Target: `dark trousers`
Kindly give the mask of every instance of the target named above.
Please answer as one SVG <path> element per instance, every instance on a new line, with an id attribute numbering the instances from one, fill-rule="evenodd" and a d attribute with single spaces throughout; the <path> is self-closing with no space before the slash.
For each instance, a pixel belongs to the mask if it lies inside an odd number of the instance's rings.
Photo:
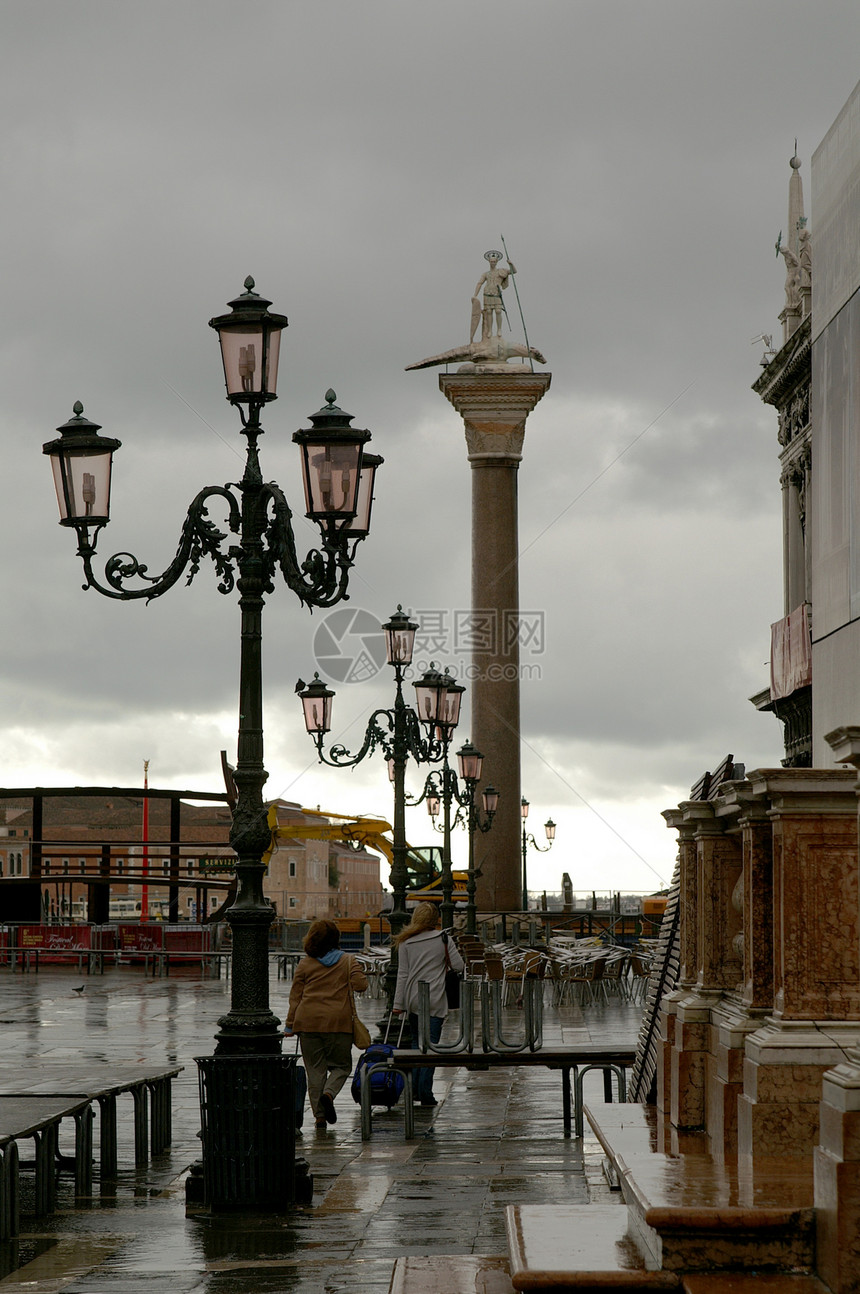
<path id="1" fill-rule="evenodd" d="M 303 1031 L 300 1035 L 300 1044 L 307 1077 L 309 1101 L 314 1114 L 318 1119 L 323 1113 L 320 1103 L 321 1094 L 325 1089 L 334 1099 L 352 1073 L 352 1033 L 342 1032 L 318 1033 Z"/>
<path id="2" fill-rule="evenodd" d="M 433 1079 L 436 1067 L 430 1066 L 423 1066 L 415 1069 L 413 1073 L 413 1097 L 417 1100 L 429 1100 L 433 1095 Z M 430 1016 L 429 1022 L 430 1028 L 430 1042 L 435 1043 L 439 1041 L 444 1021 L 442 1017 Z M 417 1014 L 409 1013 L 409 1022 L 413 1038 L 413 1046 L 418 1047 L 419 1034 Z"/>

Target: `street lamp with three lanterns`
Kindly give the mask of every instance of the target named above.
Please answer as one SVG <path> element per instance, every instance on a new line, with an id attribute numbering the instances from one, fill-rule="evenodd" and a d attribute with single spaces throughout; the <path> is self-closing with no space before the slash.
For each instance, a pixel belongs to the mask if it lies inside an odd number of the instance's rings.
<path id="1" fill-rule="evenodd" d="M 354 767 L 379 748 L 383 752 L 394 789 L 393 854 L 390 878 L 393 894 L 393 911 L 388 915 L 393 939 L 409 921 L 406 905 L 408 847 L 405 826 L 405 769 L 410 756 L 417 764 L 445 761 L 450 740 L 459 720 L 463 687 L 447 673 L 441 674 L 432 666 L 415 682 L 416 698 L 415 708 L 408 706 L 402 693 L 405 674 L 411 664 L 417 626 L 399 607 L 383 628 L 387 662 L 394 668 L 396 693 L 392 708 L 375 710 L 368 721 L 362 745 L 355 755 L 340 743 L 331 746 L 327 756 L 324 752 L 325 734 L 331 730 L 333 691 L 316 675 L 308 686 L 301 679 L 296 689 L 302 703 L 307 731 L 315 741 L 320 761 L 334 767 Z M 393 959 L 386 988 L 392 1002 L 397 960 Z M 449 893 L 452 886 L 449 855 L 447 870 Z M 443 857 L 443 893 L 446 883 L 445 862 Z"/>
<path id="2" fill-rule="evenodd" d="M 134 555 L 122 551 L 107 559 L 101 579 L 94 571 L 97 539 L 109 520 L 112 459 L 121 442 L 99 434 L 101 427 L 83 416 L 81 403 L 75 403 L 73 417 L 59 428 L 59 437 L 42 447 L 51 460 L 62 525 L 75 529 L 87 587 L 117 600 L 152 599 L 166 593 L 185 573 L 190 584 L 205 557 L 213 561 L 222 595 L 237 588 L 241 613 L 238 754 L 234 777 L 237 796 L 229 842 L 236 854 L 237 898 L 225 915 L 232 932 L 233 966 L 231 1011 L 219 1020 L 216 1054 L 266 1055 L 280 1052 L 278 1024 L 268 1002 L 268 930 L 275 912 L 263 896 L 263 854 L 271 841 L 262 794 L 267 775 L 263 763 L 262 684 L 262 612 L 266 595 L 273 593 L 277 574 L 310 607 L 331 607 L 345 597 L 356 546 L 369 532 L 375 473 L 382 460 L 364 450 L 371 432 L 350 427 L 352 416 L 337 407 L 333 390 L 326 393 L 326 405 L 310 418 L 311 427 L 293 434 L 300 451 L 307 516 L 319 525 L 321 545 L 299 561 L 287 498 L 276 483 L 263 481 L 258 454 L 261 409 L 275 399 L 281 334 L 288 318 L 268 311 L 271 302 L 257 293 L 249 276 L 242 294 L 229 303 L 230 313 L 209 320 L 218 333 L 228 400 L 238 411 L 247 445 L 243 479 L 202 489 L 188 508 L 176 554 L 164 572 L 155 576 Z M 208 517 L 213 502 L 227 513 L 223 531 Z"/>
<path id="3" fill-rule="evenodd" d="M 444 832 L 450 858 L 450 831 L 460 825 L 466 825 L 469 837 L 469 855 L 467 879 L 466 929 L 469 934 L 476 934 L 476 908 L 475 901 L 476 881 L 481 872 L 475 868 L 474 851 L 476 829 L 485 834 L 490 829 L 498 806 L 499 792 L 489 784 L 485 787 L 481 795 L 482 807 L 477 806 L 474 793 L 482 775 L 483 756 L 468 739 L 457 753 L 459 776 L 465 786 L 461 789 L 455 772 L 446 764 L 440 772 L 435 770 L 428 776 L 423 795 L 416 803 L 425 800 L 435 829 Z M 452 821 L 450 814 L 452 801 L 458 806 Z M 437 826 L 436 821 L 441 809 L 443 813 L 443 823 Z M 444 907 L 445 895 L 443 890 L 443 925 L 445 924 Z"/>
<path id="4" fill-rule="evenodd" d="M 550 817 L 544 825 L 547 843 L 544 847 L 538 844 L 533 834 L 527 833 L 526 826 L 530 805 L 526 797 L 521 797 L 521 816 L 523 821 L 522 838 L 522 911 L 528 912 L 527 863 L 527 852 L 529 844 L 539 852 L 548 852 L 555 838 L 556 825 Z"/>

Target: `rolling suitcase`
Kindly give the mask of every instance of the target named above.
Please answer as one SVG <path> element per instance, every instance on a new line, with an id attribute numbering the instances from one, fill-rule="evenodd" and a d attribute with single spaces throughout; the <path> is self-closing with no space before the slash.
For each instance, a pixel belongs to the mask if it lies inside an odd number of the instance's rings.
<path id="1" fill-rule="evenodd" d="M 295 1068 L 295 1129 L 301 1129 L 303 1124 L 304 1108 L 307 1095 L 307 1077 L 305 1068 L 299 1061 L 299 1036 L 297 1033 L 295 1051 L 297 1062 Z"/>
<path id="2" fill-rule="evenodd" d="M 402 1074 L 384 1069 L 378 1069 L 370 1075 L 371 1105 L 383 1107 L 390 1110 L 398 1101 L 404 1089 L 405 1080 Z M 370 1045 L 362 1054 L 356 1066 L 351 1085 L 352 1098 L 358 1105 L 361 1101 L 361 1082 L 362 1070 L 367 1066 L 385 1062 L 396 1050 L 395 1045 L 387 1043 L 391 1020 L 389 1016 L 384 1042 Z M 401 1042 L 406 1016 L 402 1015 L 397 1047 Z"/>

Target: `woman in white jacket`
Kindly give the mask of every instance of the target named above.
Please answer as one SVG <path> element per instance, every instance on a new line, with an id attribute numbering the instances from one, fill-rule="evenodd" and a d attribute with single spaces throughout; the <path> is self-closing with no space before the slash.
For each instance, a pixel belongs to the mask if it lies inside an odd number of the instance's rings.
<path id="1" fill-rule="evenodd" d="M 448 1009 L 445 988 L 445 974 L 448 969 L 463 971 L 464 963 L 454 943 L 438 929 L 439 913 L 436 905 L 426 902 L 417 906 L 410 923 L 397 938 L 398 969 L 393 1010 L 396 1015 L 407 1010 L 415 1046 L 418 1039 L 418 983 L 423 981 L 429 984 L 430 1042 L 438 1042 Z M 437 1102 L 433 1094 L 434 1066 L 415 1068 L 413 1098 L 423 1106 L 435 1106 Z"/>

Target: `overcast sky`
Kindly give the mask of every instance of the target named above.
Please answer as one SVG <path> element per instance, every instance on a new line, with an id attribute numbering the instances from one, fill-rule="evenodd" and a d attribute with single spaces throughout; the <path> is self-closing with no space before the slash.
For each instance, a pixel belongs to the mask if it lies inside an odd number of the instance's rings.
<path id="1" fill-rule="evenodd" d="M 557 891 L 564 870 L 577 888 L 651 889 L 671 876 L 676 845 L 660 816 L 729 751 L 752 768 L 779 764 L 782 727 L 747 701 L 768 682 L 769 623 L 783 614 L 776 417 L 751 391 L 764 347 L 750 338 L 778 331 L 785 269 L 773 246 L 786 221 L 790 156 L 797 136 L 811 229 L 810 156 L 860 77 L 860 8 L 855 1 L 535 0 L 429 0 L 206 0 L 2 0 L 3 274 L 0 423 L 5 447 L 3 784 L 139 784 L 148 758 L 152 785 L 220 789 L 219 750 L 236 751 L 238 605 L 217 593 L 211 567 L 147 607 L 83 593 L 73 534 L 61 529 L 43 445 L 82 399 L 87 415 L 124 443 L 115 460 L 112 520 L 99 542 L 101 558 L 129 550 L 158 572 L 172 559 L 187 505 L 201 487 L 238 479 L 244 442 L 224 392 L 216 334 L 206 326 L 250 275 L 291 323 L 283 341 L 278 402 L 266 411 L 262 467 L 299 509 L 298 459 L 290 437 L 332 388 L 383 457 L 372 535 L 359 551 L 348 607 L 384 620 L 398 603 L 447 625 L 470 603 L 470 477 L 461 421 L 438 390 L 436 371 L 403 372 L 406 365 L 466 341 L 470 298 L 487 249 L 508 242 L 531 343 L 546 353 L 553 387 L 529 419 L 519 479 L 522 607 L 545 615 L 545 647 L 522 691 L 523 783 L 535 831 L 550 813 L 559 826 L 553 852 L 530 858 L 530 885 Z M 264 613 L 267 793 L 338 811 L 392 812 L 383 760 L 346 773 L 318 767 L 292 688 L 313 672 L 320 623 L 281 585 Z M 371 710 L 393 699 L 389 668 L 367 683 L 337 685 L 335 735 L 355 747 Z M 408 820 L 412 843 L 428 842 L 423 808 Z M 433 659 L 458 664 L 454 641 L 434 644 Z M 315 534 L 299 519 L 299 546 L 312 547 Z M 523 339 L 511 293 L 507 298 L 516 340 Z"/>

